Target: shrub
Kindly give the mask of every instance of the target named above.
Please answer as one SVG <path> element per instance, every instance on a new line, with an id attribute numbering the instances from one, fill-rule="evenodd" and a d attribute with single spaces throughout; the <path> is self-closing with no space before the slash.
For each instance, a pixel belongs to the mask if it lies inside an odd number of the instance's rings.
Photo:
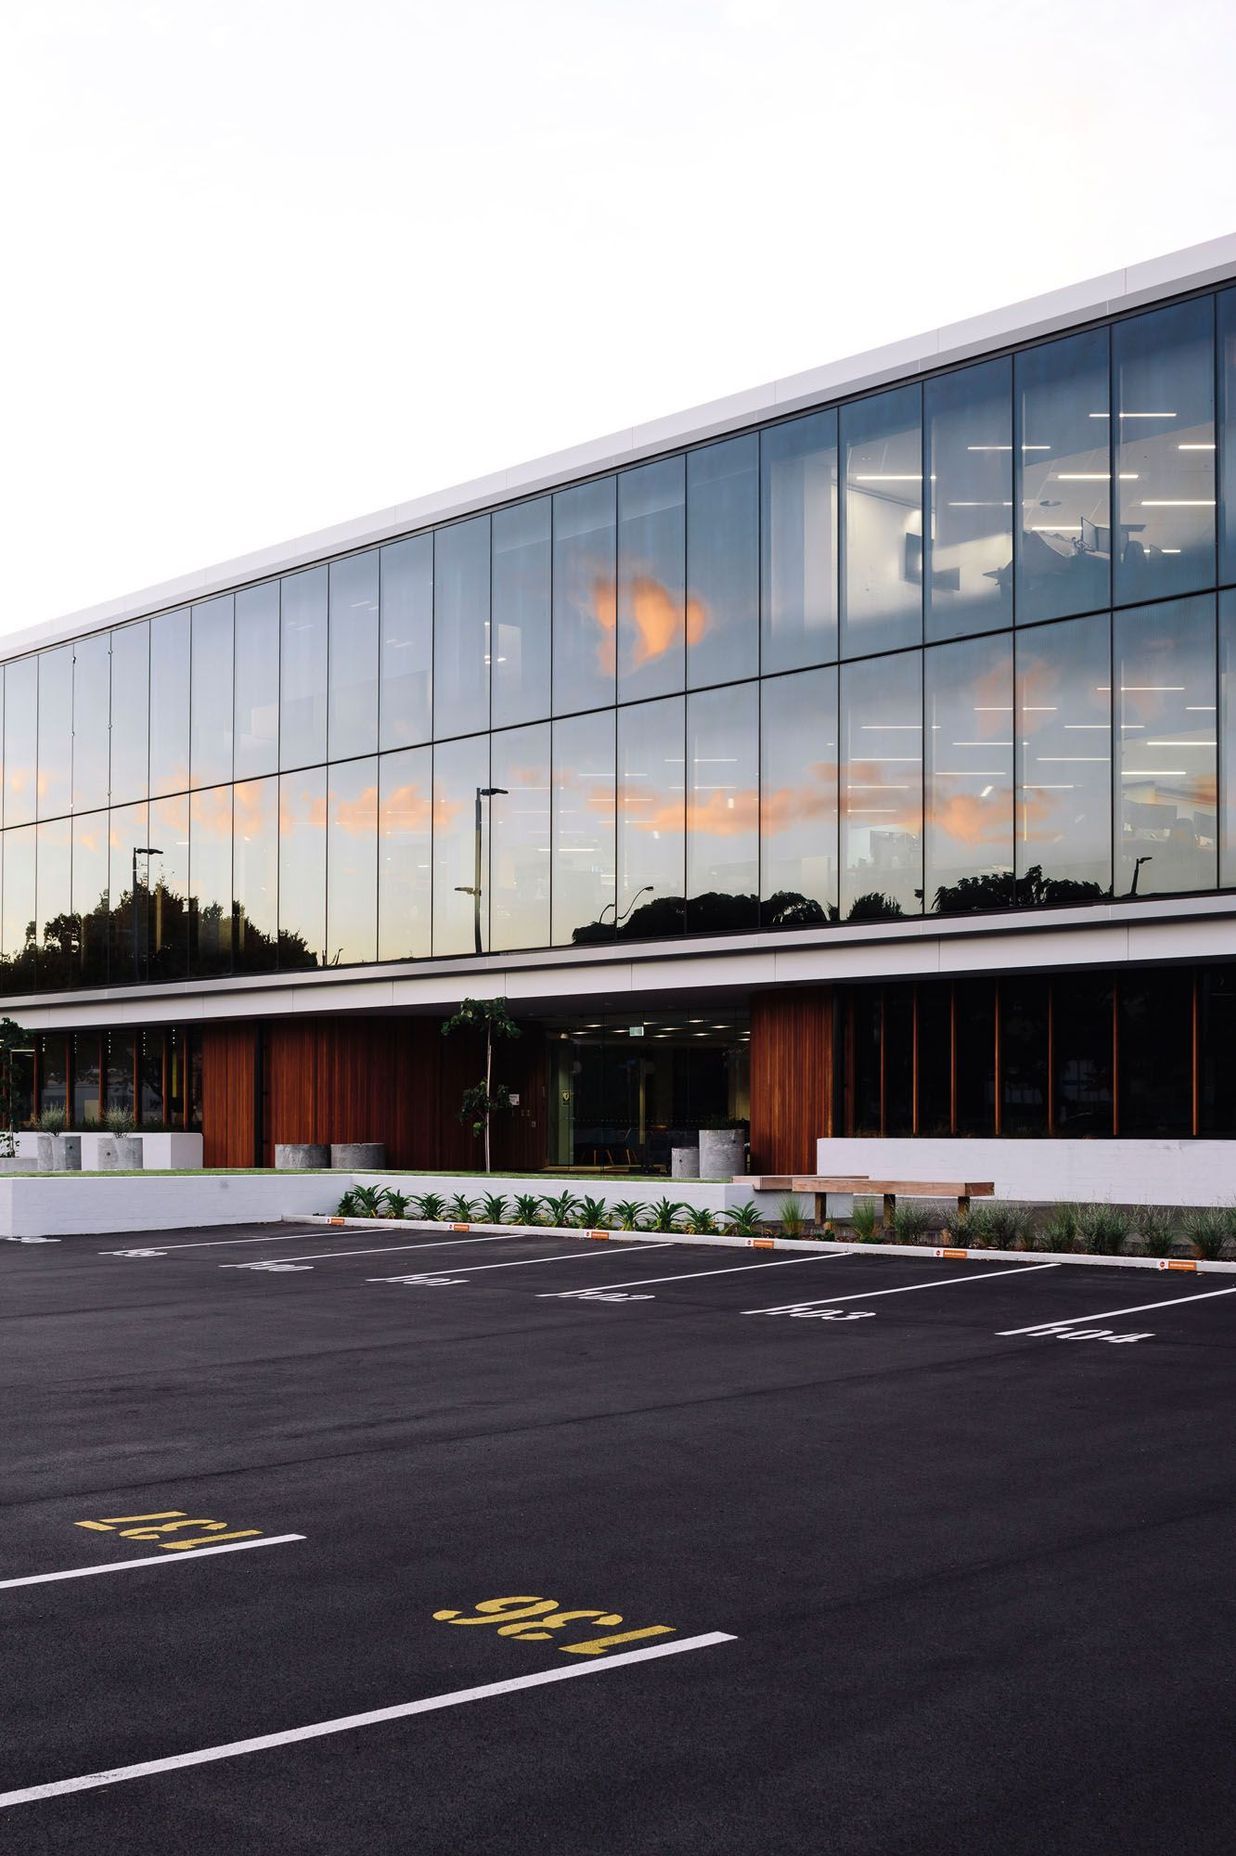
<path id="1" fill-rule="evenodd" d="M 875 1200 L 863 1199 L 855 1202 L 850 1221 L 854 1237 L 861 1243 L 879 1242 L 882 1235 L 879 1225 L 879 1214 Z"/>
<path id="2" fill-rule="evenodd" d="M 1070 1202 L 1054 1205 L 1043 1229 L 1041 1247 L 1050 1252 L 1073 1252 L 1077 1247 L 1079 1224 L 1079 1208 Z"/>
<path id="3" fill-rule="evenodd" d="M 608 1228 L 610 1220 L 609 1208 L 604 1200 L 595 1197 L 585 1196 L 580 1201 L 578 1217 L 581 1226 L 591 1229 L 601 1229 Z"/>
<path id="4" fill-rule="evenodd" d="M 759 1212 L 753 1201 L 748 1201 L 741 1205 L 731 1208 L 722 1214 L 730 1234 L 738 1236 L 751 1237 L 759 1235 L 761 1230 L 761 1220 Z"/>
<path id="5" fill-rule="evenodd" d="M 348 1189 L 343 1194 L 336 1209 L 336 1216 L 345 1217 L 355 1217 L 359 1215 L 359 1210 L 354 1189 Z"/>
<path id="6" fill-rule="evenodd" d="M 103 1118 L 105 1126 L 113 1136 L 122 1137 L 130 1134 L 134 1127 L 134 1120 L 130 1110 L 113 1108 L 107 1110 Z"/>
<path id="7" fill-rule="evenodd" d="M 515 1196 L 514 1208 L 510 1222 L 520 1226 L 535 1226 L 542 1223 L 542 1201 L 538 1195 L 524 1194 Z"/>
<path id="8" fill-rule="evenodd" d="M 387 1188 L 384 1194 L 385 1209 L 384 1214 L 388 1219 L 401 1220 L 406 1218 L 410 1201 L 408 1195 L 391 1188 Z"/>
<path id="9" fill-rule="evenodd" d="M 793 1239 L 803 1238 L 809 1227 L 809 1219 L 802 1209 L 796 1196 L 788 1195 L 781 1199 L 778 1209 L 778 1219 L 784 1236 Z"/>
<path id="10" fill-rule="evenodd" d="M 461 1193 L 455 1193 L 447 1203 L 446 1214 L 449 1221 L 457 1223 L 471 1223 L 475 1216 L 475 1203 Z"/>
<path id="11" fill-rule="evenodd" d="M 934 1231 L 935 1217 L 929 1205 L 921 1202 L 910 1202 L 896 1207 L 892 1223 L 891 1239 L 900 1244 L 920 1244 L 928 1242 Z"/>
<path id="12" fill-rule="evenodd" d="M 1079 1209 L 1078 1229 L 1084 1249 L 1091 1255 L 1120 1255 L 1129 1232 L 1129 1220 L 1125 1214 L 1113 1206 L 1102 1204 L 1090 1204 Z"/>
<path id="13" fill-rule="evenodd" d="M 642 1221 L 647 1208 L 643 1202 L 631 1201 L 618 1201 L 611 1208 L 612 1216 L 618 1219 L 620 1229 L 628 1231 L 638 1231 L 645 1228 Z"/>
<path id="14" fill-rule="evenodd" d="M 1006 1203 L 994 1202 L 984 1208 L 987 1212 L 991 1247 L 1011 1250 L 1030 1246 L 1030 1221 L 1028 1213 L 1021 1207 Z"/>
<path id="15" fill-rule="evenodd" d="M 412 1199 L 412 1208 L 418 1220 L 429 1222 L 439 1222 L 443 1220 L 446 1209 L 445 1200 L 436 1192 L 430 1191 Z"/>
<path id="16" fill-rule="evenodd" d="M 680 1202 L 672 1202 L 664 1197 L 650 1208 L 651 1216 L 650 1230 L 656 1232 L 673 1232 L 679 1228 L 675 1221 L 685 1208 Z"/>
<path id="17" fill-rule="evenodd" d="M 1228 1218 L 1222 1211 L 1208 1208 L 1189 1213 L 1184 1220 L 1185 1235 L 1192 1246 L 1195 1256 L 1202 1260 L 1217 1261 L 1222 1257 L 1228 1234 Z"/>
<path id="18" fill-rule="evenodd" d="M 573 1227 L 576 1223 L 581 1201 L 577 1196 L 568 1190 L 556 1196 L 546 1196 L 545 1203 L 551 1225 L 561 1228 Z"/>
<path id="19" fill-rule="evenodd" d="M 63 1108 L 49 1107 L 42 1110 L 38 1118 L 38 1126 L 40 1130 L 53 1134 L 62 1132 L 66 1125 L 66 1115 Z"/>
<path id="20" fill-rule="evenodd" d="M 494 1224 L 502 1224 L 507 1222 L 508 1201 L 505 1195 L 494 1193 L 487 1193 L 480 1200 L 482 1222 Z"/>
<path id="21" fill-rule="evenodd" d="M 713 1213 L 709 1207 L 686 1207 L 684 1223 L 686 1231 L 693 1234 L 715 1234 L 716 1226 Z"/>
<path id="22" fill-rule="evenodd" d="M 1176 1237 L 1176 1219 L 1165 1210 L 1149 1206 L 1141 1206 L 1133 1213 L 1133 1226 L 1140 1240 L 1143 1253 L 1149 1257 L 1163 1258 L 1171 1255 Z"/>
<path id="23" fill-rule="evenodd" d="M 369 1185 L 353 1187 L 353 1193 L 357 1209 L 356 1215 L 368 1218 L 375 1218 L 381 1215 L 382 1203 L 385 1196 L 383 1187 Z"/>

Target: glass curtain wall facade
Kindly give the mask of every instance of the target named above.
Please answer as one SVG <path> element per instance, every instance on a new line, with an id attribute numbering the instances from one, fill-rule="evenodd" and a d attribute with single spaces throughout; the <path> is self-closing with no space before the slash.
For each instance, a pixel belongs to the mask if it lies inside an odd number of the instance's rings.
<path id="1" fill-rule="evenodd" d="M 699 446 L 8 661 L 1 668 L 0 957 L 9 994 L 582 944 L 1236 889 L 1236 529 L 1236 289 L 1205 293 Z"/>

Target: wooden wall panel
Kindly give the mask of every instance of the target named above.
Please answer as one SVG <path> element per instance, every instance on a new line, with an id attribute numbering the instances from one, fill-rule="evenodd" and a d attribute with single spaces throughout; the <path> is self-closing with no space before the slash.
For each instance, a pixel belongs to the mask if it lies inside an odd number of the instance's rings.
<path id="1" fill-rule="evenodd" d="M 258 1028 L 252 1024 L 205 1026 L 202 1031 L 203 1164 L 209 1167 L 248 1167 L 258 1162 L 255 1143 Z"/>
<path id="2" fill-rule="evenodd" d="M 833 1076 L 833 989 L 821 987 L 753 995 L 751 1001 L 750 1141 L 753 1170 L 775 1172 L 815 1171 L 817 1138 L 832 1134 Z"/>
<path id="3" fill-rule="evenodd" d="M 273 1145 L 286 1141 L 383 1141 L 390 1166 L 472 1170 L 482 1164 L 482 1145 L 457 1115 L 463 1089 L 483 1078 L 484 1062 L 482 1039 L 459 1032 L 444 1039 L 438 1018 L 389 1017 L 385 1018 L 323 1018 L 268 1022 L 264 1028 L 264 1164 L 273 1164 Z M 543 1036 L 538 1026 L 527 1026 L 519 1039 L 497 1046 L 494 1076 L 520 1095 L 520 1107 L 496 1118 L 493 1148 L 494 1167 L 535 1168 L 545 1163 L 547 1134 L 547 1093 Z"/>

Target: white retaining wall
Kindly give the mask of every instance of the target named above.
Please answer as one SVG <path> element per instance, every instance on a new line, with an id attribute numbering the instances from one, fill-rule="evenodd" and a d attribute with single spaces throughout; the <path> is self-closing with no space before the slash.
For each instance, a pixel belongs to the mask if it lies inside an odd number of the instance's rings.
<path id="1" fill-rule="evenodd" d="M 817 1141 L 817 1167 L 820 1174 L 948 1181 L 954 1180 L 993 1181 L 997 1197 L 1026 1202 L 1086 1201 L 1103 1203 L 1211 1206 L 1236 1200 L 1236 1141 L 1126 1139 L 1082 1140 L 901 1137 L 837 1137 Z"/>
<path id="2" fill-rule="evenodd" d="M 112 1176 L 72 1174 L 0 1177 L 0 1237 L 20 1237 L 141 1232 L 210 1225 L 270 1223 L 284 1215 L 333 1212 L 351 1177 L 345 1174 L 214 1174 L 158 1176 L 144 1173 Z"/>

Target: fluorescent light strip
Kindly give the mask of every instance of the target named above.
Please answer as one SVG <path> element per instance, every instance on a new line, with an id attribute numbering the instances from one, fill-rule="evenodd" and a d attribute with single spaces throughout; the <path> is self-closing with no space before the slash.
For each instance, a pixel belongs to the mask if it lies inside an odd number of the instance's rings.
<path id="1" fill-rule="evenodd" d="M 1215 499 L 1141 499 L 1140 507 L 1202 507 L 1213 508 L 1215 504 Z"/>

